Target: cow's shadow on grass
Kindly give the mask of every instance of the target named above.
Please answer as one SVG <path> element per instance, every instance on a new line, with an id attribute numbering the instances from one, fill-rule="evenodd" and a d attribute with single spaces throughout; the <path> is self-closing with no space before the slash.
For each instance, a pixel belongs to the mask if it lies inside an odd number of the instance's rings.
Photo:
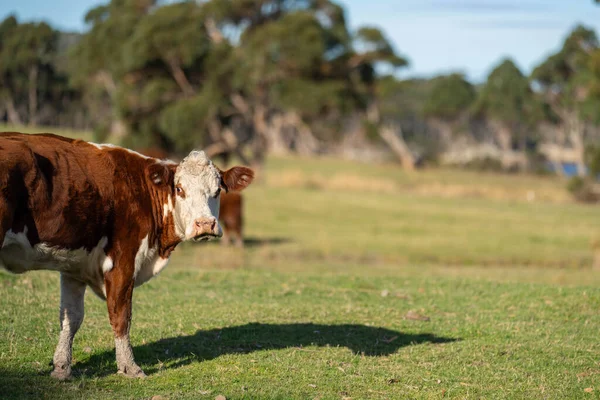
<path id="1" fill-rule="evenodd" d="M 4 400 L 13 399 L 59 399 L 64 397 L 65 391 L 64 385 L 60 382 L 50 377 L 50 371 L 44 371 L 36 372 L 26 369 L 25 371 L 18 369 L 17 370 L 7 369 L 3 366 L 0 366 L 0 399 Z"/>
<path id="2" fill-rule="evenodd" d="M 260 237 L 246 237 L 243 239 L 245 247 L 261 247 L 269 245 L 279 245 L 283 244 L 292 243 L 293 241 L 291 238 L 279 237 L 264 238 Z"/>
<path id="3" fill-rule="evenodd" d="M 244 247 L 249 248 L 255 248 L 269 246 L 273 246 L 291 243 L 294 241 L 290 238 L 284 237 L 253 237 L 244 237 L 243 240 Z M 213 240 L 208 242 L 200 244 L 206 246 L 217 246 L 222 244 L 220 240 Z"/>
<path id="4" fill-rule="evenodd" d="M 428 333 L 408 334 L 384 328 L 353 324 L 335 325 L 324 325 L 307 323 L 285 324 L 270 324 L 251 323 L 243 325 L 209 330 L 200 330 L 192 335 L 167 338 L 143 345 L 134 346 L 134 354 L 139 365 L 150 375 L 164 366 L 168 369 L 175 368 L 195 362 L 213 359 L 225 354 L 245 354 L 257 351 L 291 348 L 301 349 L 308 346 L 346 347 L 354 353 L 373 357 L 390 355 L 402 347 L 426 343 L 440 344 L 456 341 L 461 339 L 441 337 Z M 89 359 L 74 365 L 74 373 L 95 376 L 104 376 L 116 373 L 114 351 L 107 351 L 92 355 Z"/>

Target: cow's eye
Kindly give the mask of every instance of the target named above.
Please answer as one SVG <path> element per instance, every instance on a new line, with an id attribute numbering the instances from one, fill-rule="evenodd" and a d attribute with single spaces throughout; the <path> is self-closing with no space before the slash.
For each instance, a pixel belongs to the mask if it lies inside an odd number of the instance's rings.
<path id="1" fill-rule="evenodd" d="M 180 196 L 183 196 L 184 195 L 184 191 L 183 191 L 182 187 L 178 186 L 176 186 L 176 194 Z"/>
<path id="2" fill-rule="evenodd" d="M 220 194 L 221 192 L 221 188 L 218 188 L 216 192 L 213 196 L 213 198 L 217 198 Z"/>

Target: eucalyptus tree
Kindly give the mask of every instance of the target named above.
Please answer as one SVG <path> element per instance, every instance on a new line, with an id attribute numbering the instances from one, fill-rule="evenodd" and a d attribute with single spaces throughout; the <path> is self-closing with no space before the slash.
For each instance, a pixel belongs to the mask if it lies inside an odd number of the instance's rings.
<path id="1" fill-rule="evenodd" d="M 600 104 L 594 94 L 594 89 L 598 81 L 594 79 L 594 58 L 599 48 L 598 38 L 593 30 L 579 25 L 569 35 L 565 40 L 560 50 L 551 56 L 534 69 L 531 78 L 540 89 L 552 110 L 559 120 L 560 127 L 554 140 L 560 145 L 573 150 L 578 168 L 579 175 L 584 175 L 586 170 L 584 155 L 586 142 L 591 140 L 589 125 L 598 115 Z"/>
<path id="2" fill-rule="evenodd" d="M 525 151 L 528 139 L 533 138 L 537 123 L 543 118 L 543 106 L 531 88 L 529 80 L 519 69 L 512 60 L 507 59 L 502 61 L 499 65 L 495 67 L 488 77 L 486 82 L 481 89 L 473 109 L 474 115 L 485 118 L 492 126 L 496 143 L 504 151 L 516 150 Z"/>

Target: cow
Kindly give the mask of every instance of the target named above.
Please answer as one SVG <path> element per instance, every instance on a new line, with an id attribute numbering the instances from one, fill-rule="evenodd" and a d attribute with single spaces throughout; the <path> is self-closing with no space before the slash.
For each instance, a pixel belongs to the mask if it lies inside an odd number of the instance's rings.
<path id="1" fill-rule="evenodd" d="M 237 247 L 244 247 L 242 232 L 243 226 L 243 201 L 242 194 L 238 192 L 231 192 L 227 193 L 223 193 L 220 197 L 220 207 L 219 220 L 222 225 L 223 231 L 223 236 L 220 242 L 224 245 L 228 245 L 231 241 Z"/>
<path id="2" fill-rule="evenodd" d="M 145 377 L 144 373 L 135 361 L 129 337 L 132 312 L 132 293 L 134 288 L 149 280 L 164 269 L 177 245 L 186 240 L 203 241 L 223 236 L 218 219 L 221 191 L 242 190 L 252 182 L 254 175 L 252 169 L 237 166 L 222 172 L 202 151 L 193 151 L 179 163 L 151 158 L 130 150 L 112 145 L 101 145 L 49 134 L 25 134 L 14 132 L 0 132 L 0 267 L 17 274 L 33 270 L 51 270 L 60 272 L 60 335 L 54 355 L 52 376 L 60 380 L 71 377 L 72 343 L 84 317 L 84 294 L 87 287 L 106 302 L 114 337 L 118 372 L 129 377 Z"/>
<path id="3" fill-rule="evenodd" d="M 228 193 L 222 193 L 220 197 L 220 202 L 219 221 L 222 225 L 223 235 L 220 241 L 224 247 L 232 243 L 237 247 L 241 248 L 244 244 L 243 239 L 243 200 L 241 192 L 230 192 Z M 159 147 L 144 147 L 136 149 L 139 153 L 158 159 L 165 159 L 170 156 L 165 150 Z M 225 164 L 228 160 L 228 157 L 222 157 Z"/>

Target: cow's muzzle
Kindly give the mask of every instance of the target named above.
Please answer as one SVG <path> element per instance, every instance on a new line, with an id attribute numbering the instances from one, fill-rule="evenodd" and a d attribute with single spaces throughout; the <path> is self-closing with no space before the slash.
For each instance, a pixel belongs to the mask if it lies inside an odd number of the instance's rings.
<path id="1" fill-rule="evenodd" d="M 222 232 L 219 228 L 216 218 L 213 217 L 209 218 L 200 218 L 194 221 L 194 228 L 195 230 L 193 240 L 196 241 L 207 241 L 211 239 L 220 237 L 222 236 Z"/>

